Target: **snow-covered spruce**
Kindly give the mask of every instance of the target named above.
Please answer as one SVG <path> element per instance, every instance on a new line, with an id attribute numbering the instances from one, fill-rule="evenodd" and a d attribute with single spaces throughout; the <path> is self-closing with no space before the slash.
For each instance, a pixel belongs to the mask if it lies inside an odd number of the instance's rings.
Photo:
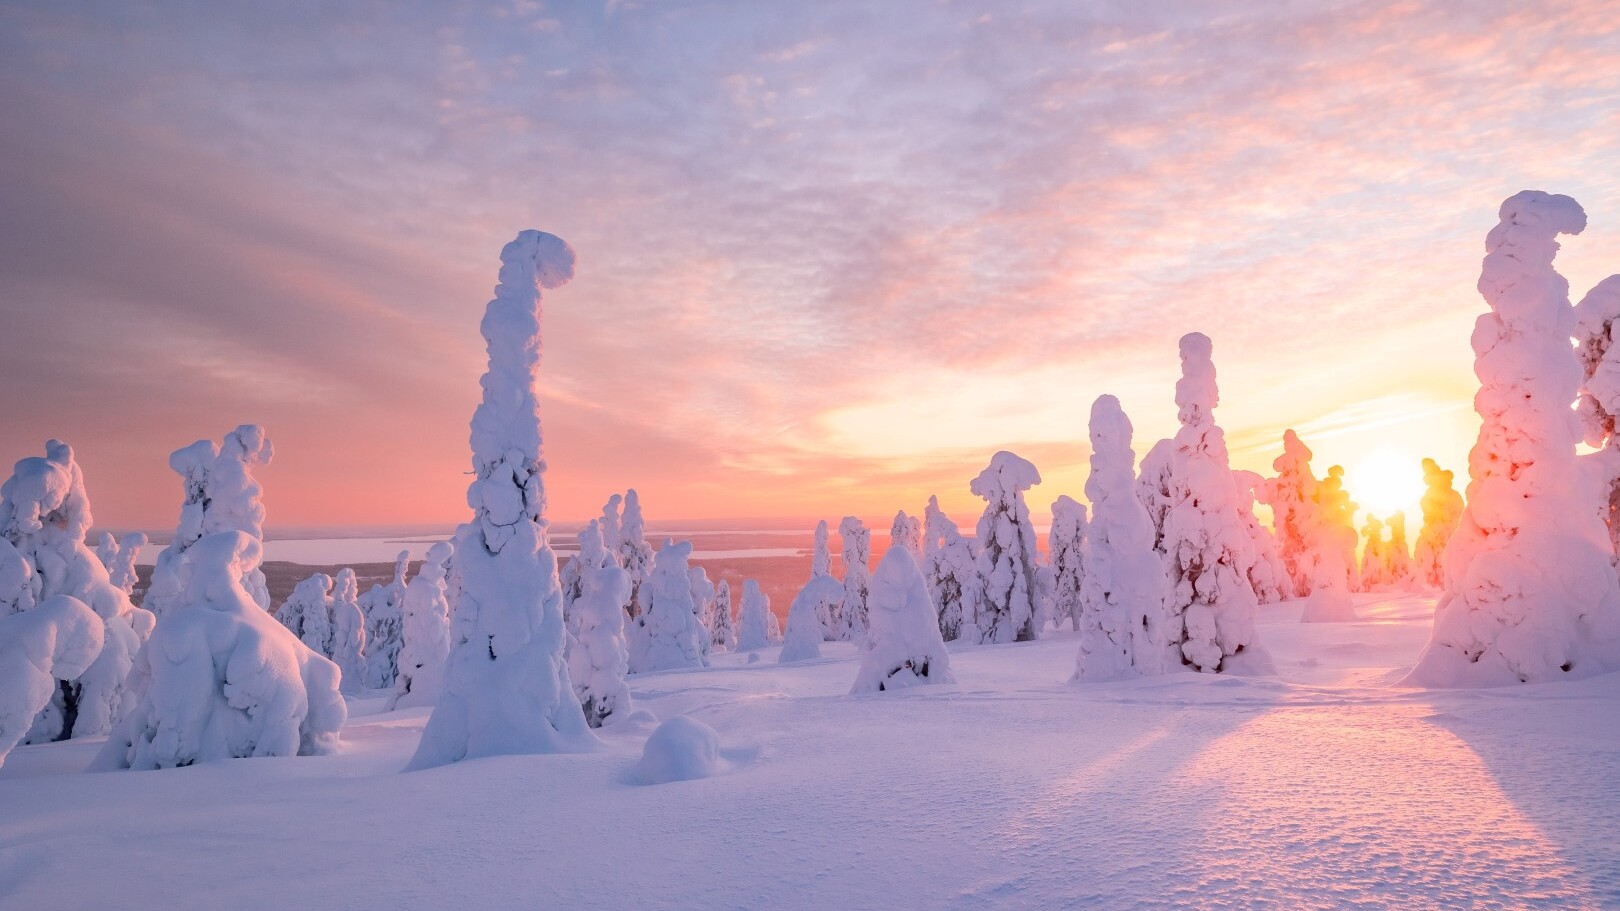
<path id="1" fill-rule="evenodd" d="M 721 649 L 730 650 L 736 646 L 736 634 L 729 580 L 721 579 L 716 586 L 715 607 L 713 617 L 713 624 L 710 629 L 712 645 Z"/>
<path id="2" fill-rule="evenodd" d="M 1461 519 L 1464 507 L 1463 497 L 1453 487 L 1454 473 L 1440 468 L 1434 460 L 1426 458 L 1422 461 L 1426 489 L 1420 503 L 1423 514 L 1423 522 L 1413 553 L 1414 575 L 1419 583 L 1431 588 L 1444 589 L 1446 585 L 1443 556 L 1447 545 Z"/>
<path id="3" fill-rule="evenodd" d="M 1317 480 L 1310 466 L 1312 452 L 1299 438 L 1293 429 L 1284 431 L 1282 455 L 1273 460 L 1273 468 L 1279 474 L 1256 487 L 1256 497 L 1271 508 L 1278 552 L 1291 584 L 1290 596 L 1301 597 L 1310 595 L 1316 575 L 1315 535 L 1316 531 L 1315 504 Z"/>
<path id="4" fill-rule="evenodd" d="M 632 587 L 628 609 L 632 617 L 638 617 L 646 608 L 646 600 L 642 594 L 642 588 L 654 568 L 654 556 L 652 548 L 645 539 L 645 524 L 637 491 L 632 488 L 627 491 L 623 500 L 623 511 L 619 521 L 617 563 L 630 574 Z"/>
<path id="5" fill-rule="evenodd" d="M 1472 341 L 1481 388 L 1474 401 L 1483 423 L 1471 455 L 1467 506 L 1445 553 L 1447 589 L 1436 606 L 1434 631 L 1408 680 L 1430 686 L 1481 686 L 1544 681 L 1620 669 L 1620 587 L 1612 566 L 1613 551 L 1607 531 L 1584 485 L 1576 484 L 1579 426 L 1569 409 L 1583 379 L 1581 365 L 1569 343 L 1576 324 L 1566 281 L 1553 267 L 1559 233 L 1577 234 L 1587 225 L 1584 210 L 1570 197 L 1525 190 L 1502 203 L 1499 224 L 1489 232 L 1478 288 L 1491 308 L 1477 319 Z"/>
<path id="6" fill-rule="evenodd" d="M 908 515 L 904 510 L 899 510 L 891 524 L 890 535 L 890 547 L 905 547 L 912 555 L 915 562 L 920 566 L 923 558 L 922 545 L 922 524 L 920 519 Z"/>
<path id="7" fill-rule="evenodd" d="M 53 439 L 46 444 L 46 456 L 20 459 L 0 490 L 0 616 L 26 611 L 57 596 L 69 596 L 87 605 L 102 620 L 103 644 L 93 663 L 70 680 L 64 678 L 23 739 L 29 744 L 108 733 L 121 710 L 126 680 L 138 648 L 154 626 L 153 614 L 132 605 L 127 592 L 111 583 L 105 566 L 83 542 L 93 522 L 90 500 L 71 446 Z"/>
<path id="8" fill-rule="evenodd" d="M 1233 474 L 1239 495 L 1239 511 L 1252 545 L 1252 559 L 1245 572 L 1260 604 L 1282 601 L 1289 596 L 1293 586 L 1279 552 L 1275 535 L 1260 522 L 1254 511 L 1256 489 L 1266 480 L 1256 472 L 1237 470 Z"/>
<path id="9" fill-rule="evenodd" d="M 1086 506 L 1063 494 L 1052 503 L 1052 522 L 1048 538 L 1048 555 L 1052 589 L 1051 596 L 1051 623 L 1059 629 L 1064 621 L 1068 621 L 1074 630 L 1082 630 L 1081 613 L 1081 588 L 1087 520 Z"/>
<path id="10" fill-rule="evenodd" d="M 186 601 L 170 607 L 137 657 L 128 684 L 132 706 L 91 766 L 91 770 L 172 768 L 217 759 L 321 754 L 334 751 L 348 710 L 340 693 L 339 667 L 307 647 L 250 599 L 241 581 L 261 560 L 262 544 L 247 532 L 231 531 L 203 535 L 185 552 Z"/>
<path id="11" fill-rule="evenodd" d="M 749 651 L 764 648 L 781 640 L 779 625 L 776 617 L 770 612 L 769 599 L 760 588 L 756 580 L 749 579 L 744 582 L 744 589 L 738 621 L 738 651 Z"/>
<path id="12" fill-rule="evenodd" d="M 632 621 L 629 630 L 630 671 L 637 674 L 669 669 L 707 666 L 707 632 L 698 621 L 696 606 L 691 592 L 687 561 L 692 549 L 692 542 L 677 542 L 667 538 L 655 555 L 652 568 L 643 583 L 640 594 L 641 611 Z"/>
<path id="13" fill-rule="evenodd" d="M 825 640 L 823 617 L 835 612 L 844 592 L 843 586 L 830 575 L 815 574 L 813 565 L 811 577 L 796 595 L 789 608 L 779 661 L 783 663 L 821 658 L 820 644 Z"/>
<path id="14" fill-rule="evenodd" d="M 629 600 L 630 578 L 626 571 L 611 562 L 603 566 L 585 570 L 582 579 L 582 593 L 575 603 L 578 626 L 575 645 L 569 656 L 569 669 L 577 700 L 589 725 L 595 729 L 625 716 L 631 708 L 631 698 L 625 678 L 629 671 L 629 654 L 624 634 L 626 618 L 624 604 Z"/>
<path id="15" fill-rule="evenodd" d="M 817 618 L 821 628 L 824 641 L 835 641 L 841 638 L 843 589 L 840 584 L 838 598 L 824 601 L 818 608 Z M 816 577 L 832 577 L 829 544 L 829 528 L 826 520 L 820 520 L 815 528 L 811 576 Z"/>
<path id="16" fill-rule="evenodd" d="M 1384 583 L 1383 573 L 1387 563 L 1385 553 L 1387 543 L 1384 537 L 1384 525 L 1383 520 L 1369 513 L 1366 517 L 1361 531 L 1362 553 L 1355 589 L 1362 592 L 1370 592 L 1380 590 Z"/>
<path id="17" fill-rule="evenodd" d="M 846 516 L 841 521 L 839 529 L 845 573 L 843 581 L 843 595 L 839 610 L 839 639 L 859 643 L 866 642 L 869 626 L 867 601 L 870 583 L 868 564 L 870 552 L 870 531 L 858 517 Z"/>
<path id="18" fill-rule="evenodd" d="M 1214 421 L 1213 409 L 1219 403 L 1211 339 L 1200 333 L 1188 333 L 1179 342 L 1183 377 L 1175 384 L 1180 428 L 1173 439 L 1158 442 L 1143 461 L 1138 491 L 1156 526 L 1157 545 L 1170 586 L 1161 613 L 1146 618 L 1147 643 L 1138 642 L 1138 667 L 1149 673 L 1186 666 L 1205 673 L 1225 670 L 1228 659 L 1255 644 L 1254 622 L 1257 600 L 1245 572 L 1252 563 L 1252 542 L 1241 514 L 1237 486 L 1230 469 L 1223 431 Z"/>
<path id="19" fill-rule="evenodd" d="M 925 512 L 925 543 L 923 569 L 927 585 L 934 604 L 942 637 L 946 642 L 958 639 L 965 624 L 971 625 L 978 612 L 983 596 L 983 584 L 978 575 L 976 554 L 973 541 L 962 536 L 957 526 L 938 506 L 937 497 L 931 496 Z"/>
<path id="20" fill-rule="evenodd" d="M 358 692 L 363 689 L 366 639 L 365 618 L 358 602 L 358 582 L 353 568 L 342 568 L 335 578 L 329 606 L 332 620 L 331 649 L 330 657 L 339 666 L 342 676 L 341 684 L 344 692 Z"/>
<path id="21" fill-rule="evenodd" d="M 403 627 L 402 643 L 398 656 L 398 672 L 394 692 L 386 706 L 390 709 L 434 704 L 443 690 L 445 671 L 451 644 L 449 613 L 445 584 L 446 568 L 453 555 L 453 546 L 447 542 L 437 542 L 430 547 L 416 575 L 407 585 L 402 599 Z"/>
<path id="22" fill-rule="evenodd" d="M 700 628 L 701 651 L 706 663 L 712 652 L 712 625 L 714 621 L 713 615 L 715 611 L 717 593 L 714 584 L 708 578 L 706 570 L 700 566 L 691 566 L 687 571 L 689 586 L 693 601 L 695 614 Z"/>
<path id="23" fill-rule="evenodd" d="M 921 572 L 907 548 L 891 548 L 885 554 L 872 578 L 870 608 L 870 644 L 863 653 L 852 693 L 867 693 L 901 689 L 921 684 L 954 683 L 948 655 L 938 628 L 937 619 Z"/>
<path id="24" fill-rule="evenodd" d="M 593 519 L 575 535 L 580 547 L 579 552 L 565 563 L 560 575 L 560 586 L 562 591 L 565 620 L 570 637 L 577 636 L 577 621 L 572 610 L 572 605 L 583 593 L 583 576 L 586 571 L 608 565 L 617 565 L 615 558 L 609 549 L 602 532 L 603 522 L 599 519 Z M 617 518 L 615 514 L 614 534 L 617 534 Z M 616 494 L 612 504 L 617 502 Z"/>
<path id="25" fill-rule="evenodd" d="M 60 595 L 46 600 L 29 610 L 11 615 L 0 615 L 0 766 L 4 765 L 7 754 L 29 733 L 40 713 L 47 708 L 59 690 L 58 680 L 75 681 L 91 666 L 101 652 L 105 635 L 104 625 L 95 612 L 75 597 Z"/>
<path id="26" fill-rule="evenodd" d="M 1154 532 L 1149 514 L 1135 494 L 1135 457 L 1132 448 L 1132 425 L 1114 395 L 1102 395 L 1092 405 L 1089 430 L 1092 452 L 1085 494 L 1094 507 L 1087 528 L 1081 584 L 1080 642 L 1075 680 L 1108 680 L 1128 676 L 1135 672 L 1160 673 L 1166 670 L 1164 650 L 1152 648 L 1147 625 L 1150 618 L 1162 623 L 1166 590 L 1163 560 L 1154 549 Z"/>
<path id="27" fill-rule="evenodd" d="M 1614 324 L 1620 317 L 1620 275 L 1611 275 L 1594 286 L 1575 307 L 1576 321 L 1574 335 L 1584 374 L 1577 410 L 1582 422 L 1584 442 L 1597 451 L 1583 458 L 1592 471 L 1598 509 L 1609 530 L 1611 549 L 1620 555 L 1620 439 L 1616 433 L 1616 419 L 1620 412 L 1620 350 L 1614 346 Z"/>
<path id="28" fill-rule="evenodd" d="M 288 597 L 274 613 L 275 618 L 306 645 L 320 654 L 326 655 L 331 632 L 331 621 L 329 603 L 333 579 L 326 574 L 316 573 L 298 582 Z"/>
<path id="29" fill-rule="evenodd" d="M 242 531 L 262 542 L 265 510 L 261 501 L 262 487 L 252 476 L 252 468 L 270 464 L 274 450 L 261 425 L 243 424 L 225 435 L 220 445 L 202 439 L 171 454 L 168 464 L 183 480 L 185 497 L 175 536 L 156 561 L 150 586 L 142 605 L 157 614 L 185 598 L 186 587 L 179 573 L 185 551 L 203 535 L 227 531 Z M 270 599 L 264 575 L 256 563 L 242 582 L 251 599 L 263 609 L 270 610 Z"/>
<path id="30" fill-rule="evenodd" d="M 1356 576 L 1358 537 L 1353 520 L 1359 506 L 1351 500 L 1344 483 L 1344 468 L 1334 464 L 1316 486 L 1315 518 L 1318 526 L 1318 537 L 1314 545 L 1317 552 L 1316 586 L 1331 585 L 1348 590 L 1349 580 Z M 1340 586 L 1338 576 L 1341 572 L 1346 582 Z"/>
<path id="31" fill-rule="evenodd" d="M 403 643 L 403 602 L 410 555 L 408 550 L 401 550 L 396 558 L 394 576 L 386 586 L 375 585 L 358 600 L 366 621 L 366 640 L 367 644 L 364 677 L 365 687 L 371 689 L 391 689 L 397 684 L 398 656 Z"/>
<path id="32" fill-rule="evenodd" d="M 482 381 L 483 399 L 473 415 L 470 438 L 475 478 L 467 491 L 474 518 L 456 531 L 454 559 L 461 578 L 454 633 L 444 686 L 409 768 L 418 769 L 481 756 L 591 749 L 595 742 L 576 698 L 564 658 L 565 636 L 556 560 L 546 536 L 541 427 L 536 390 L 541 347 L 540 288 L 559 288 L 574 275 L 573 249 L 553 235 L 527 229 L 502 250 L 500 278 L 481 325 L 490 361 Z"/>
<path id="33" fill-rule="evenodd" d="M 140 532 L 133 532 L 125 535 L 116 542 L 116 553 L 114 563 L 103 562 L 109 573 L 109 582 L 129 595 L 133 596 L 138 580 L 137 564 L 141 551 L 149 542 L 148 536 Z"/>
<path id="34" fill-rule="evenodd" d="M 1387 586 L 1399 590 L 1411 588 L 1413 569 L 1405 527 L 1405 516 L 1403 511 L 1396 511 L 1385 521 L 1390 535 L 1385 551 L 1386 565 L 1384 571 Z"/>
<path id="35" fill-rule="evenodd" d="M 987 501 L 977 527 L 978 556 L 977 572 L 984 592 L 976 614 L 966 622 L 960 636 L 971 643 L 1000 643 L 1031 640 L 1038 636 L 1035 612 L 1035 562 L 1039 551 L 1023 492 L 1041 481 L 1035 465 L 1011 452 L 997 451 L 990 463 L 970 484 L 971 492 Z"/>

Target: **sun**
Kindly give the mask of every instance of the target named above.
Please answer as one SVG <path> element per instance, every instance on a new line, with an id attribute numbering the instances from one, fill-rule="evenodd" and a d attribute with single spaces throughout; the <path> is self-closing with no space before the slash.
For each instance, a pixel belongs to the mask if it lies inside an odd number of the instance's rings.
<path id="1" fill-rule="evenodd" d="M 1372 450 L 1346 468 L 1345 484 L 1351 495 L 1364 512 L 1383 518 L 1397 511 L 1404 511 L 1410 521 L 1419 510 L 1424 488 L 1420 458 L 1398 447 L 1383 445 Z"/>

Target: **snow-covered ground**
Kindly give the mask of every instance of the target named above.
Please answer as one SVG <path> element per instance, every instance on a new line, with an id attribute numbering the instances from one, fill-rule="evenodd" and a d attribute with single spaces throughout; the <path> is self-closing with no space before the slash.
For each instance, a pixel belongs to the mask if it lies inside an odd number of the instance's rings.
<path id="1" fill-rule="evenodd" d="M 857 668 L 852 645 L 825 643 L 822 661 L 778 666 L 774 649 L 716 657 L 715 667 L 631 677 L 636 705 L 665 719 L 685 712 L 720 733 L 723 775 L 649 786 L 632 783 L 652 721 L 606 728 L 594 754 L 491 757 L 403 775 L 429 710 L 382 713 L 383 694 L 354 701 L 338 756 L 227 761 L 171 771 L 79 774 L 101 745 L 98 739 L 18 748 L 0 771 L 0 908 L 246 909 L 591 908 L 769 909 L 1178 908 L 1221 909 L 1620 909 L 1620 673 L 1568 683 L 1473 691 L 1424 691 L 1395 685 L 1429 635 L 1431 600 L 1362 598 L 1359 624 L 1298 624 L 1298 603 L 1261 607 L 1258 634 L 1276 663 L 1277 678 L 1177 675 L 1104 684 L 1071 685 L 1077 640 L 1068 632 L 1038 642 L 952 650 L 956 683 L 864 697 L 847 696 Z"/>

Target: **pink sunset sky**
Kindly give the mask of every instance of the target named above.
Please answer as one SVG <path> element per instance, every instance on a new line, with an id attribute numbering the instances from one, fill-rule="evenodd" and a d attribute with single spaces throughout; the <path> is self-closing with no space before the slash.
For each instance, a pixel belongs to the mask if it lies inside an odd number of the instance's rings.
<path id="1" fill-rule="evenodd" d="M 466 515 L 467 428 L 484 362 L 478 324 L 505 241 L 529 226 L 564 236 L 579 253 L 578 278 L 546 297 L 543 408 L 553 518 L 593 516 L 609 493 L 637 486 L 651 518 L 918 514 L 930 492 L 961 517 L 978 512 L 967 485 L 996 449 L 1014 449 L 1043 470 L 1034 510 L 1084 487 L 1088 407 L 1098 393 L 1116 393 L 1136 424 L 1138 455 L 1175 427 L 1176 338 L 1195 329 L 1213 338 L 1234 465 L 1265 471 L 1293 426 L 1326 464 L 1344 462 L 1358 499 L 1408 505 L 1369 464 L 1434 456 L 1463 478 L 1475 422 L 1469 329 L 1485 305 L 1474 289 L 1485 237 L 1502 199 L 1527 187 L 1572 195 L 1586 206 L 1591 226 L 1559 256 L 1575 297 L 1620 266 L 1620 19 L 1611 3 L 556 3 L 319 5 L 0 3 L 0 380 L 6 389 L 0 463 L 40 453 L 49 436 L 74 444 L 102 527 L 172 526 L 182 496 L 166 454 L 247 421 L 266 425 L 277 452 L 262 472 L 271 527 L 451 523 Z"/>

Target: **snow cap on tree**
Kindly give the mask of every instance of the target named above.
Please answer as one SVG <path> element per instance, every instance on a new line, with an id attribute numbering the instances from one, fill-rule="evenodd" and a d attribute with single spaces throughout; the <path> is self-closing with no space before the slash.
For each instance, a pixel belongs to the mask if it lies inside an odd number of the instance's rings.
<path id="1" fill-rule="evenodd" d="M 419 769 L 481 756 L 586 750 L 595 743 L 575 695 L 564 659 L 565 633 L 555 557 L 546 535 L 541 426 L 536 390 L 541 350 L 540 289 L 558 288 L 574 276 L 573 249 L 553 235 L 527 229 L 503 249 L 499 283 L 481 324 L 490 361 L 482 382 L 483 398 L 472 419 L 470 437 L 474 478 L 467 495 L 474 519 L 457 530 L 454 557 L 460 580 L 455 632 L 441 695 L 409 767 Z"/>
<path id="2" fill-rule="evenodd" d="M 870 645 L 863 653 L 852 693 L 868 693 L 899 689 L 921 684 L 954 683 L 948 655 L 939 631 L 937 620 L 922 574 L 909 551 L 901 546 L 886 551 L 872 579 Z"/>
<path id="3" fill-rule="evenodd" d="M 1572 198 L 1525 190 L 1502 203 L 1499 224 L 1488 233 L 1478 288 L 1491 309 L 1477 319 L 1472 341 L 1481 388 L 1474 401 L 1483 423 L 1470 457 L 1470 483 L 1463 517 L 1445 552 L 1447 590 L 1436 607 L 1433 635 L 1408 680 L 1436 686 L 1496 685 L 1554 680 L 1620 669 L 1620 588 L 1612 566 L 1613 552 L 1608 533 L 1581 484 L 1570 483 L 1579 473 L 1575 448 L 1581 430 L 1570 408 L 1582 380 L 1581 365 L 1569 342 L 1576 325 L 1566 280 L 1553 267 L 1559 233 L 1577 234 L 1586 227 L 1586 214 Z"/>

